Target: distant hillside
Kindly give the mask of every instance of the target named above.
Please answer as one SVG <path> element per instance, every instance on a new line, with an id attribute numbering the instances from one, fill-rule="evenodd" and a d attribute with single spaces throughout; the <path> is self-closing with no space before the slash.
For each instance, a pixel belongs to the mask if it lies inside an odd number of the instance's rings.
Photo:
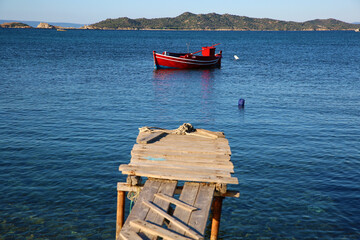
<path id="1" fill-rule="evenodd" d="M 108 19 L 88 26 L 88 28 L 97 29 L 116 29 L 120 30 L 125 29 L 131 30 L 152 29 L 183 30 L 222 30 L 255 31 L 313 31 L 336 30 L 353 30 L 359 28 L 360 25 L 347 23 L 334 19 L 328 19 L 322 20 L 318 19 L 299 23 L 300 22 L 285 21 L 263 18 L 255 18 L 226 14 L 220 15 L 215 13 L 203 14 L 195 14 L 188 12 L 186 12 L 174 18 L 160 18 L 148 19 L 144 18 L 132 19 L 126 17 L 114 19 Z"/>

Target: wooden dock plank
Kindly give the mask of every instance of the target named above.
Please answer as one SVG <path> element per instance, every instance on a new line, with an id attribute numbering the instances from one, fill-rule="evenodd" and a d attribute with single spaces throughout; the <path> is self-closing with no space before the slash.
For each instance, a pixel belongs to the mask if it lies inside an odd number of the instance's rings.
<path id="1" fill-rule="evenodd" d="M 152 201 L 154 197 L 153 195 L 158 192 L 158 190 L 161 185 L 161 181 L 157 180 L 147 180 L 144 185 L 144 187 L 140 193 L 138 198 L 137 201 L 149 200 Z M 145 207 L 140 204 L 135 204 L 128 217 L 121 231 L 125 230 L 130 227 L 129 223 L 133 220 L 138 219 L 144 220 L 148 213 L 149 209 L 149 208 Z"/>
<path id="2" fill-rule="evenodd" d="M 169 149 L 174 148 L 176 148 L 171 150 L 173 150 L 178 149 L 175 151 L 180 151 L 201 152 L 217 152 L 227 154 L 231 154 L 229 144 L 225 144 L 219 143 L 215 141 L 206 142 L 202 141 L 192 142 L 194 141 L 174 141 L 162 140 L 164 141 L 159 141 L 152 144 L 137 144 L 141 146 L 156 147 L 160 148 L 161 147 L 165 147 Z"/>
<path id="3" fill-rule="evenodd" d="M 188 135 L 184 136 L 174 135 L 169 135 L 156 141 L 156 145 L 173 145 L 180 144 L 184 146 L 185 147 L 189 147 L 193 148 L 190 143 L 194 143 L 196 147 L 197 146 L 198 146 L 202 148 L 223 147 L 228 148 L 229 144 L 228 140 L 225 138 L 218 139 L 214 139 L 205 135 L 201 137 L 198 136 L 200 135 Z"/>
<path id="4" fill-rule="evenodd" d="M 195 153 L 190 153 L 171 151 L 167 151 L 165 150 L 160 152 L 156 150 L 147 149 L 145 150 L 139 150 L 133 149 L 131 152 L 131 156 L 135 156 L 146 157 L 150 156 L 156 158 L 164 158 L 170 160 L 177 161 L 175 160 L 188 161 L 192 161 L 195 159 L 198 161 L 225 162 L 229 162 L 230 160 L 230 155 L 228 154 L 217 154 Z"/>
<path id="5" fill-rule="evenodd" d="M 168 134 L 164 132 L 156 132 L 147 134 L 146 135 L 141 137 L 139 134 L 139 137 L 137 139 L 137 143 L 142 144 L 146 144 L 157 141 L 159 139 L 162 137 L 166 136 Z"/>
<path id="6" fill-rule="evenodd" d="M 177 185 L 177 181 L 175 181 L 163 180 L 161 184 L 157 193 L 162 194 L 171 195 L 171 197 L 174 193 Z M 164 221 L 164 217 L 160 215 L 155 212 L 150 210 L 147 215 L 145 219 L 147 221 L 151 222 L 160 226 L 162 225 Z M 154 194 L 153 200 L 152 202 L 156 204 L 158 207 L 167 212 L 170 205 L 170 203 L 160 198 L 156 198 Z M 155 236 L 149 236 L 149 238 L 153 238 Z"/>
<path id="7" fill-rule="evenodd" d="M 148 233 L 150 235 L 157 236 L 167 240 L 191 240 L 191 238 L 186 237 L 179 234 L 175 233 L 151 223 L 141 220 L 134 220 L 130 222 L 130 225 L 135 227 L 141 229 L 141 231 Z"/>
<path id="8" fill-rule="evenodd" d="M 186 182 L 184 185 L 183 189 L 179 198 L 181 201 L 190 205 L 194 205 L 200 185 L 197 183 Z M 185 223 L 187 224 L 189 220 L 191 215 L 191 211 L 183 211 L 183 209 L 176 207 L 173 216 Z M 185 234 L 185 231 L 184 231 L 175 225 L 170 222 L 169 227 L 169 229 L 171 229 L 180 233 L 181 234 Z"/>
<path id="9" fill-rule="evenodd" d="M 168 141 L 174 140 L 183 141 L 196 141 L 213 142 L 215 141 L 221 143 L 228 143 L 228 140 L 224 137 L 220 137 L 216 136 L 216 134 L 204 132 L 205 131 L 194 131 L 196 132 L 187 133 L 186 135 L 182 135 L 172 134 L 167 135 L 166 139 L 161 139 L 161 141 L 167 140 Z"/>
<path id="10" fill-rule="evenodd" d="M 131 186 L 130 184 L 121 182 L 118 182 L 117 185 L 117 189 L 118 191 L 135 192 L 139 189 L 141 190 L 144 187 L 142 186 Z M 217 191 L 215 191 L 214 196 L 228 197 L 232 197 L 239 198 L 240 196 L 240 191 L 228 190 L 227 191 L 226 193 L 221 193 Z M 183 188 L 182 186 L 177 186 L 176 191 L 175 189 L 175 194 L 181 194 L 181 192 Z"/>
<path id="11" fill-rule="evenodd" d="M 214 147 L 203 148 L 186 145 L 180 144 L 180 143 L 172 145 L 161 145 L 154 143 L 152 144 L 136 144 L 133 146 L 133 150 L 149 150 L 162 152 L 166 152 L 187 153 L 191 153 L 212 154 L 216 154 L 231 155 L 231 153 L 230 148 Z"/>
<path id="12" fill-rule="evenodd" d="M 143 240 L 143 238 L 141 237 L 135 232 L 129 228 L 124 230 L 123 229 L 120 233 L 120 237 L 119 235 L 118 239 L 123 240 Z"/>
<path id="13" fill-rule="evenodd" d="M 143 204 L 144 205 L 148 207 L 153 211 L 167 219 L 173 224 L 185 231 L 186 233 L 187 234 L 191 237 L 198 240 L 203 239 L 203 236 L 193 230 L 183 223 L 179 221 L 175 218 L 157 206 L 153 203 L 149 201 L 146 200 L 142 202 Z"/>
<path id="14" fill-rule="evenodd" d="M 202 234 L 205 230 L 207 221 L 208 220 L 209 212 L 211 206 L 214 193 L 215 189 L 215 184 L 201 183 L 200 182 L 200 187 L 197 196 L 194 206 L 194 207 L 198 208 L 198 210 L 192 212 L 189 220 L 188 224 Z"/>
<path id="15" fill-rule="evenodd" d="M 163 180 L 155 180 L 151 179 L 146 181 L 144 187 L 140 193 L 137 202 L 146 200 L 147 201 L 155 201 L 161 207 L 167 211 L 170 204 L 169 202 L 159 199 L 154 199 L 154 194 L 159 193 L 164 193 L 169 195 L 173 195 L 175 191 L 177 185 L 177 181 Z M 161 216 L 152 212 L 146 207 L 141 204 L 135 204 L 124 225 L 122 231 L 129 231 L 131 221 L 136 219 L 145 220 L 149 220 L 156 224 L 162 225 L 164 220 L 165 219 Z M 136 233 L 140 229 L 132 228 Z M 154 236 L 146 236 L 151 239 Z"/>
<path id="16" fill-rule="evenodd" d="M 155 170 L 160 171 L 168 173 L 178 173 L 180 172 L 184 174 L 189 174 L 206 175 L 206 174 L 214 176 L 231 177 L 231 175 L 229 171 L 225 170 L 204 169 L 200 167 L 175 166 L 170 164 L 166 165 L 162 164 L 157 164 Z M 153 171 L 154 169 L 154 165 L 139 164 L 135 164 L 132 163 L 128 164 L 120 165 L 120 170 L 130 169 L 146 171 Z"/>
<path id="17" fill-rule="evenodd" d="M 231 173 L 235 172 L 234 171 L 234 166 L 231 161 L 224 162 L 198 161 L 197 159 L 193 159 L 192 161 L 169 160 L 165 158 L 156 158 L 149 156 L 147 157 L 132 157 L 130 161 L 132 165 L 164 166 L 181 167 L 194 167 L 203 169 L 216 170 L 225 170 Z"/>
<path id="18" fill-rule="evenodd" d="M 164 179 L 175 180 L 191 181 L 206 182 L 218 183 L 233 184 L 238 184 L 238 179 L 235 177 L 228 177 L 209 175 L 199 174 L 198 176 L 194 171 L 192 174 L 188 174 L 180 172 L 181 171 L 176 172 L 174 171 L 170 173 L 165 173 L 167 172 L 156 170 L 158 169 L 149 170 L 145 170 L 125 165 L 120 165 L 119 169 L 123 174 L 139 176 L 143 176 L 147 177 Z"/>
<path id="19" fill-rule="evenodd" d="M 213 132 L 208 130 L 202 129 L 196 129 L 195 133 L 203 134 L 212 136 L 212 137 L 216 136 L 217 138 L 221 138 L 225 139 L 225 136 L 223 132 Z"/>

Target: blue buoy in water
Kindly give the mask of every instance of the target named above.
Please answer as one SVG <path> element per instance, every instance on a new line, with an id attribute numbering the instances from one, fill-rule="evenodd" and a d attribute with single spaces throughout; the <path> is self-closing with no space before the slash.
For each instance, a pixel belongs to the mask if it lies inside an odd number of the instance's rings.
<path id="1" fill-rule="evenodd" d="M 240 108 L 244 108 L 245 103 L 245 99 L 240 98 L 238 102 L 238 107 Z"/>

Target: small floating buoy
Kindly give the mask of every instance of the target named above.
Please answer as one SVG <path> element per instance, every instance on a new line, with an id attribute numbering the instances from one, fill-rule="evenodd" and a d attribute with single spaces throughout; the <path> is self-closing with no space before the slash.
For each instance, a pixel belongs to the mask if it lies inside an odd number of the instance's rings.
<path id="1" fill-rule="evenodd" d="M 240 108 L 244 108 L 245 103 L 245 99 L 240 98 L 238 102 L 238 107 Z"/>
<path id="2" fill-rule="evenodd" d="M 240 58 L 236 55 L 234 55 L 234 59 L 237 60 Z"/>

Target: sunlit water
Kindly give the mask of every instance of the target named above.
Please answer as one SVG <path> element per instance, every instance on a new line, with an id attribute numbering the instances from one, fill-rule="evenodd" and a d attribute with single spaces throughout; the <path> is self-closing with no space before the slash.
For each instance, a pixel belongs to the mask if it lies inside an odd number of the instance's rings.
<path id="1" fill-rule="evenodd" d="M 186 121 L 192 123 L 195 127 L 224 132 L 230 143 L 235 171 L 240 183 L 228 188 L 242 192 L 240 199 L 228 198 L 224 201 L 219 239 L 360 239 L 360 34 L 353 32 L 220 32 L 132 31 L 95 31 L 9 30 L 3 29 L 0 35 L 0 239 L 111 239 L 115 238 L 116 202 L 116 183 L 126 179 L 118 170 L 118 165 L 130 161 L 130 153 L 140 126 L 153 126 L 174 129 Z M 217 50 L 223 50 L 222 69 L 186 71 L 153 71 L 152 51 L 187 51 L 187 42 L 193 52 L 206 45 L 220 43 Z M 245 109 L 238 109 L 237 104 L 240 97 L 245 99 Z M 233 55 L 240 56 L 236 62 Z"/>

